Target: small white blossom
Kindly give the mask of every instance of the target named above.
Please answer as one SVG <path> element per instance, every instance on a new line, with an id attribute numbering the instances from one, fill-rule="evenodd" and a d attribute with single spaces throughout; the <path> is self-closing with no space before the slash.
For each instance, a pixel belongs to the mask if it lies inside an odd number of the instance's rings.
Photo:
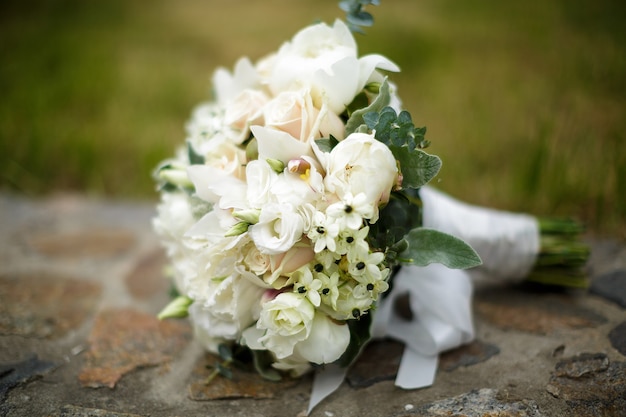
<path id="1" fill-rule="evenodd" d="M 294 281 L 294 291 L 300 294 L 304 294 L 315 307 L 319 307 L 321 300 L 320 293 L 322 285 L 322 281 L 318 278 L 314 277 L 313 273 L 308 265 L 303 267 L 293 273 L 292 277 Z"/>
<path id="2" fill-rule="evenodd" d="M 369 246 L 365 239 L 369 232 L 369 227 L 364 227 L 358 230 L 345 229 L 340 232 L 337 241 L 337 252 L 343 255 L 353 252 L 369 252 Z"/>
<path id="3" fill-rule="evenodd" d="M 335 271 L 329 275 L 322 273 L 318 273 L 317 277 L 321 283 L 320 294 L 321 292 L 321 298 L 325 304 L 329 306 L 333 309 L 337 309 L 337 301 L 339 294 L 339 272 Z"/>
<path id="4" fill-rule="evenodd" d="M 325 249 L 334 252 L 336 249 L 336 240 L 339 234 L 339 224 L 329 220 L 323 212 L 317 211 L 313 216 L 311 228 L 307 235 L 315 244 L 314 251 L 318 253 Z"/>
<path id="5" fill-rule="evenodd" d="M 355 230 L 359 229 L 363 224 L 363 219 L 369 219 L 373 217 L 374 213 L 374 206 L 367 199 L 366 194 L 361 193 L 354 196 L 350 193 L 346 193 L 343 197 L 341 201 L 331 204 L 326 211 L 328 217 L 335 219 L 341 228 L 347 228 Z"/>

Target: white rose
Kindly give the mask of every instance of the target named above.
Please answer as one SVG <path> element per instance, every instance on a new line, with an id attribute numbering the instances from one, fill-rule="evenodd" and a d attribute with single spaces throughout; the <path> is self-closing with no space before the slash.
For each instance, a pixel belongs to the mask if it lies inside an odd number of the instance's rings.
<path id="1" fill-rule="evenodd" d="M 249 227 L 248 231 L 252 239 L 261 252 L 265 254 L 274 255 L 286 252 L 298 241 L 301 239 L 304 229 L 304 221 L 302 217 L 291 204 L 281 204 L 271 203 L 262 207 L 259 218 L 259 222 Z"/>
<path id="2" fill-rule="evenodd" d="M 279 293 L 273 300 L 265 303 L 262 307 L 259 319 L 257 323 L 257 328 L 266 330 L 265 335 L 258 340 L 265 348 L 273 352 L 277 358 L 282 359 L 292 355 L 294 347 L 297 343 L 305 339 L 309 336 L 312 324 L 315 314 L 315 310 L 312 304 L 301 294 L 291 292 Z"/>
<path id="3" fill-rule="evenodd" d="M 342 139 L 344 135 L 344 126 L 342 121 L 336 114 L 326 111 L 322 112 L 314 106 L 309 91 L 306 89 L 296 91 L 284 91 L 268 102 L 263 111 L 265 126 L 281 130 L 288 133 L 295 138 L 301 141 L 305 141 L 321 137 L 328 137 L 332 135 L 338 139 Z"/>
<path id="4" fill-rule="evenodd" d="M 294 352 L 299 356 L 310 362 L 318 364 L 331 363 L 339 359 L 348 347 L 350 340 L 350 332 L 347 324 L 334 321 L 324 313 L 317 311 L 313 320 L 310 333 L 308 337 L 295 345 Z"/>
<path id="5" fill-rule="evenodd" d="M 269 89 L 276 95 L 283 91 L 310 87 L 315 106 L 321 108 L 323 103 L 327 103 L 330 109 L 336 114 L 341 114 L 345 108 L 365 85 L 371 74 L 377 68 L 392 70 L 398 70 L 394 63 L 381 56 L 367 56 L 360 59 L 357 56 L 357 48 L 356 43 L 348 27 L 338 19 L 332 27 L 322 23 L 310 26 L 297 33 L 290 42 L 285 43 L 271 60 L 272 67 L 269 76 Z"/>
<path id="6" fill-rule="evenodd" d="M 327 166 L 326 170 L 327 174 L 324 180 L 326 190 L 342 198 L 347 195 L 357 196 L 363 192 L 366 196 L 366 202 L 375 206 L 388 201 L 392 189 L 395 184 L 398 173 L 396 161 L 393 155 L 387 146 L 375 139 L 373 135 L 361 133 L 353 133 L 334 147 L 326 159 Z"/>

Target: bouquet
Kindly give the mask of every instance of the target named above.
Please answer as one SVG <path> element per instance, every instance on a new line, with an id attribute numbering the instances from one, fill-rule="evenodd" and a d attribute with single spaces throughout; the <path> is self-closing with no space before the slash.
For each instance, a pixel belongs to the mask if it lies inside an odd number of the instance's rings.
<path id="1" fill-rule="evenodd" d="M 389 58 L 375 54 L 359 57 L 351 29 L 371 21 L 359 2 L 341 2 L 348 13 L 348 25 L 339 19 L 331 25 L 320 23 L 304 28 L 276 51 L 254 63 L 242 57 L 231 71 L 219 68 L 213 75 L 214 99 L 196 107 L 188 124 L 186 141 L 173 158 L 163 162 L 155 172 L 162 198 L 153 225 L 168 252 L 176 296 L 159 317 L 190 317 L 198 341 L 225 360 L 215 371 L 228 377 L 228 364 L 241 349 L 249 353 L 259 374 L 273 381 L 286 374 L 296 377 L 316 369 L 311 408 L 339 385 L 348 367 L 372 337 L 396 337 L 407 344 L 396 384 L 410 389 L 432 383 L 438 353 L 473 339 L 470 305 L 472 282 L 464 269 L 476 267 L 484 260 L 483 275 L 528 275 L 541 251 L 539 222 L 528 216 L 488 211 L 462 204 L 426 186 L 442 167 L 439 157 L 426 153 L 425 128 L 415 126 L 409 113 L 402 109 L 396 87 L 386 75 L 400 70 Z M 409 322 L 397 317 L 392 306 L 398 297 L 407 294 L 419 319 Z"/>

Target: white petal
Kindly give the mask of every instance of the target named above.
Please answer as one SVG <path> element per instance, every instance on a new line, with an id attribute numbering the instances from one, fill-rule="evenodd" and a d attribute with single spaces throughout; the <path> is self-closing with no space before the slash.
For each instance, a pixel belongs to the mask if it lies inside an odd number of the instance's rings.
<path id="1" fill-rule="evenodd" d="M 314 317 L 310 333 L 308 338 L 298 343 L 295 348 L 296 353 L 311 362 L 318 364 L 331 363 L 340 358 L 347 348 L 350 341 L 350 332 L 347 324 L 338 324 L 323 313 L 317 312 Z"/>
<path id="2" fill-rule="evenodd" d="M 259 159 L 264 160 L 269 158 L 279 160 L 286 163 L 290 160 L 299 158 L 306 155 L 312 156 L 311 148 L 309 144 L 299 141 L 287 133 L 273 129 L 266 128 L 261 126 L 252 126 L 251 130 L 258 143 Z"/>

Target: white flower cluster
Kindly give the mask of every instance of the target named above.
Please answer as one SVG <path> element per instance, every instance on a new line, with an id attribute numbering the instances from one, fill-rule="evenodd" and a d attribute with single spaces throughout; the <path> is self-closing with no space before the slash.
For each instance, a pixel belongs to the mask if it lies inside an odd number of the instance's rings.
<path id="1" fill-rule="evenodd" d="M 193 300 L 189 312 L 198 336 L 207 348 L 214 350 L 219 342 L 232 341 L 272 353 L 276 368 L 302 374 L 310 365 L 334 362 L 345 352 L 351 337 L 346 321 L 357 319 L 373 307 L 381 294 L 388 289 L 389 270 L 384 264 L 385 253 L 368 245 L 369 226 L 378 220 L 379 210 L 387 201 L 399 178 L 397 164 L 389 148 L 367 133 L 345 134 L 346 107 L 372 83 L 382 83 L 383 77 L 379 70 L 398 71 L 396 65 L 380 55 L 357 56 L 356 43 L 345 24 L 337 20 L 334 25 L 318 24 L 305 28 L 276 52 L 253 65 L 247 58 L 239 60 L 232 73 L 220 68 L 214 75 L 215 100 L 197 107 L 188 125 L 187 143 L 203 163 L 196 163 L 183 151 L 163 169 L 162 178 L 181 187 L 163 193 L 154 227 L 167 248 L 179 292 Z M 340 142 L 329 151 L 320 149 L 315 139 L 332 137 Z M 392 103 L 399 103 L 392 93 Z"/>

